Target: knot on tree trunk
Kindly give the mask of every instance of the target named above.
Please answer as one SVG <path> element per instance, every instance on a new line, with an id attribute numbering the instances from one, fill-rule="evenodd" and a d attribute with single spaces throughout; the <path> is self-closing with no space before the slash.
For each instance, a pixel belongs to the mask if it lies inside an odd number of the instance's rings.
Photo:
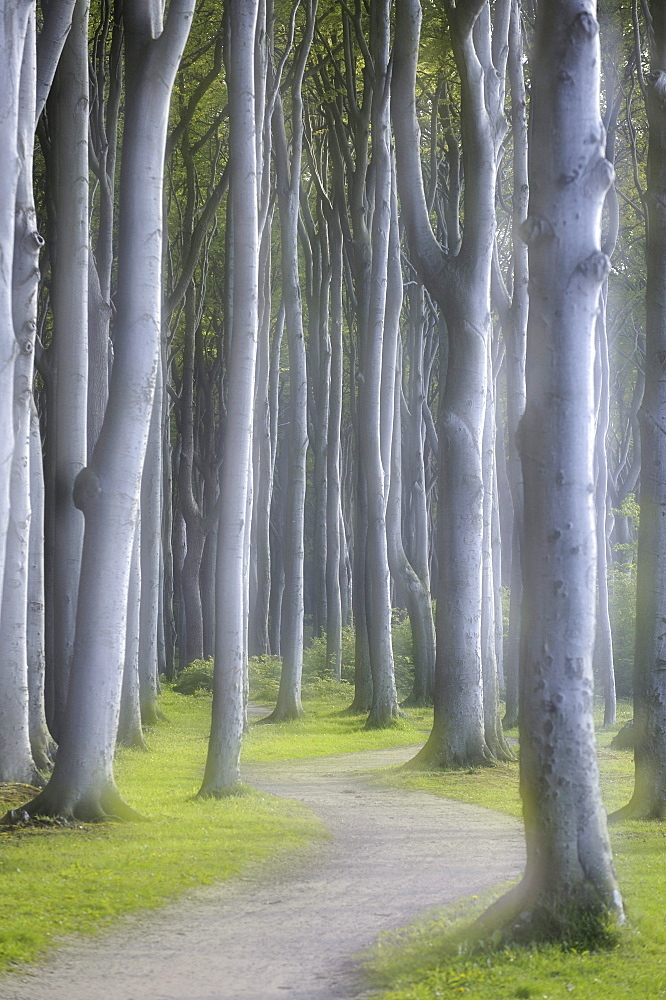
<path id="1" fill-rule="evenodd" d="M 554 235 L 554 230 L 550 221 L 542 217 L 535 215 L 529 215 L 520 226 L 520 238 L 529 246 L 539 239 L 551 239 Z"/>
<path id="2" fill-rule="evenodd" d="M 652 89 L 654 94 L 661 103 L 666 103 L 666 72 L 662 70 L 658 70 L 646 74 L 646 80 Z"/>
<path id="3" fill-rule="evenodd" d="M 610 261 L 607 255 L 602 252 L 595 252 L 583 260 L 578 265 L 578 269 L 583 275 L 600 284 L 607 277 L 610 272 Z"/>
<path id="4" fill-rule="evenodd" d="M 595 17 L 587 11 L 583 11 L 577 15 L 573 23 L 573 31 L 572 33 L 574 40 L 589 41 L 596 37 L 599 29 L 597 21 Z"/>
<path id="5" fill-rule="evenodd" d="M 91 467 L 84 467 L 78 474 L 75 480 L 73 488 L 73 500 L 75 507 L 85 513 L 88 506 L 101 494 L 101 485 L 97 474 Z"/>

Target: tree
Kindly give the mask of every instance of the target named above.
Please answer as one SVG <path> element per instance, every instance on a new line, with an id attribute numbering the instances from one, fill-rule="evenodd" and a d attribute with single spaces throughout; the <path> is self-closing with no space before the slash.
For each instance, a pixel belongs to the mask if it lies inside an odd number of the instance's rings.
<path id="1" fill-rule="evenodd" d="M 127 86 L 120 192 L 119 266 L 114 364 L 104 422 L 89 465 L 78 474 L 74 486 L 74 503 L 84 512 L 85 528 L 70 694 L 56 765 L 46 789 L 25 807 L 29 813 L 74 816 L 84 820 L 109 815 L 133 815 L 116 790 L 113 767 L 125 650 L 128 593 L 135 521 L 139 507 L 142 474 L 155 389 L 161 331 L 163 162 L 171 91 L 194 11 L 194 0 L 173 0 L 163 28 L 159 5 L 147 0 L 125 10 Z"/>
<path id="2" fill-rule="evenodd" d="M 254 392 L 259 316 L 259 185 L 257 155 L 257 113 L 255 89 L 256 41 L 266 26 L 259 22 L 260 0 L 230 0 L 225 13 L 228 35 L 225 50 L 230 108 L 230 185 L 233 250 L 233 315 L 227 377 L 227 406 L 218 534 L 216 640 L 212 722 L 205 773 L 199 796 L 224 796 L 239 783 L 239 762 L 244 719 L 244 694 L 247 660 L 246 533 L 249 537 L 248 500 L 251 487 Z"/>
<path id="3" fill-rule="evenodd" d="M 520 670 L 520 771 L 527 850 L 526 870 L 522 882 L 494 905 L 481 920 L 486 926 L 499 916 L 507 939 L 602 940 L 610 923 L 624 919 L 601 802 L 594 737 L 592 656 L 594 640 L 596 557 L 594 503 L 594 366 L 595 330 L 601 286 L 610 265 L 600 246 L 602 208 L 614 172 L 605 157 L 605 136 L 599 112 L 599 45 L 594 3 L 585 0 L 541 0 L 538 10 L 532 101 L 529 213 L 522 232 L 529 246 L 530 300 L 527 338 L 527 402 L 519 436 L 525 488 L 525 522 L 521 551 L 524 585 Z"/>
<path id="4" fill-rule="evenodd" d="M 666 505 L 666 446 L 663 423 L 666 412 L 666 281 L 663 264 L 666 251 L 666 9 L 663 3 L 654 0 L 649 4 L 648 33 L 650 57 L 650 71 L 646 78 L 649 136 L 646 201 L 647 211 L 645 392 L 639 413 L 641 461 L 640 513 L 637 570 L 636 639 L 634 665 L 635 786 L 631 801 L 616 814 L 616 818 L 662 818 L 666 807 L 666 676 L 664 651 L 666 611 L 666 527 L 664 520 Z"/>
<path id="5" fill-rule="evenodd" d="M 491 33 L 490 6 L 480 1 L 446 5 L 452 48 L 461 84 L 462 149 L 465 160 L 465 224 L 461 241 L 457 240 L 458 214 L 448 235 L 450 250 L 444 249 L 432 230 L 425 194 L 420 159 L 420 133 L 414 100 L 421 17 L 419 0 L 399 0 L 397 10 L 392 106 L 396 142 L 398 185 L 409 250 L 414 267 L 440 309 L 447 335 L 448 365 L 440 392 L 439 412 L 438 577 L 436 623 L 435 720 L 431 736 L 415 762 L 445 767 L 490 763 L 494 758 L 485 741 L 481 649 L 483 500 L 482 440 L 486 405 L 490 320 L 490 280 L 495 228 L 495 188 L 498 152 L 504 129 L 501 79 L 496 67 L 505 59 L 509 7 L 503 3 L 495 5 L 495 30 Z"/>

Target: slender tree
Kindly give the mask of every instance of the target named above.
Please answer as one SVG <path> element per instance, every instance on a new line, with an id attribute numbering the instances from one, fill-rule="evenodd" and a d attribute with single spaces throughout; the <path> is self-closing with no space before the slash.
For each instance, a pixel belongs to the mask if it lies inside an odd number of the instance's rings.
<path id="1" fill-rule="evenodd" d="M 255 94 L 255 57 L 257 32 L 266 27 L 258 23 L 260 0 L 230 0 L 225 12 L 227 36 L 225 52 L 230 110 L 230 187 L 233 249 L 233 316 L 227 378 L 227 406 L 218 534 L 216 639 L 212 723 L 204 778 L 199 794 L 203 796 L 222 796 L 240 782 L 239 765 L 244 718 L 244 694 L 247 657 L 246 615 L 246 533 L 251 532 L 248 520 L 248 495 L 251 488 L 254 394 L 259 316 L 259 240 L 257 154 L 257 112 Z"/>

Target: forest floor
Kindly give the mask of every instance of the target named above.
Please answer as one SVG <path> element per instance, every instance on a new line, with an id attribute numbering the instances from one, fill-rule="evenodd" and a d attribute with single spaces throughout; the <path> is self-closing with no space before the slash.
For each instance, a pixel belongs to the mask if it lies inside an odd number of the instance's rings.
<path id="1" fill-rule="evenodd" d="M 352 1000 L 366 994 L 360 954 L 381 932 L 404 925 L 428 908 L 445 905 L 459 897 L 475 895 L 492 884 L 519 878 L 524 858 L 522 824 L 510 817 L 464 803 L 434 797 L 428 793 L 377 784 L 372 771 L 409 760 L 416 750 L 412 746 L 244 766 L 244 780 L 263 791 L 304 802 L 327 825 L 332 837 L 302 851 L 246 871 L 244 877 L 194 891 L 158 912 L 132 916 L 104 935 L 68 943 L 42 965 L 0 978 L 0 1000 L 185 1000 Z"/>

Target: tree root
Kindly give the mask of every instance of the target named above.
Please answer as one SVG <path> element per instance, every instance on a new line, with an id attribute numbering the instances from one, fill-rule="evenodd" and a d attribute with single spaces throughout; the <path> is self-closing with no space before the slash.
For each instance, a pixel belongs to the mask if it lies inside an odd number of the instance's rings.
<path id="1" fill-rule="evenodd" d="M 60 792 L 47 786 L 28 802 L 16 809 L 8 811 L 0 820 L 0 825 L 23 826 L 46 819 L 57 820 L 67 823 L 74 822 L 87 823 L 117 821 L 147 822 L 146 818 L 130 807 L 122 798 L 115 788 L 78 796 L 72 792 Z"/>
<path id="2" fill-rule="evenodd" d="M 414 757 L 403 765 L 403 769 L 428 771 L 443 770 L 471 770 L 483 767 L 497 767 L 498 760 L 492 753 L 485 743 L 474 752 L 470 752 L 463 756 L 455 752 L 450 752 L 429 740 Z"/>
<path id="3" fill-rule="evenodd" d="M 534 944 L 560 944 L 566 947 L 590 951 L 613 948 L 617 943 L 620 915 L 604 902 L 597 890 L 592 886 L 583 890 L 579 901 L 573 903 L 565 886 L 559 892 L 539 890 L 529 884 L 529 879 L 525 879 L 497 900 L 472 924 L 466 937 L 471 951 L 478 951 L 493 947 L 524 946 Z"/>
<path id="4" fill-rule="evenodd" d="M 194 798 L 198 800 L 214 799 L 218 800 L 222 800 L 230 798 L 240 798 L 252 794 L 252 787 L 240 781 L 226 787 L 215 787 L 204 785 L 199 791 Z"/>
<path id="5" fill-rule="evenodd" d="M 635 820 L 658 821 L 663 820 L 666 813 L 666 802 L 658 800 L 656 801 L 634 794 L 629 802 L 624 806 L 608 815 L 607 820 L 609 824 L 615 824 L 626 821 Z"/>

